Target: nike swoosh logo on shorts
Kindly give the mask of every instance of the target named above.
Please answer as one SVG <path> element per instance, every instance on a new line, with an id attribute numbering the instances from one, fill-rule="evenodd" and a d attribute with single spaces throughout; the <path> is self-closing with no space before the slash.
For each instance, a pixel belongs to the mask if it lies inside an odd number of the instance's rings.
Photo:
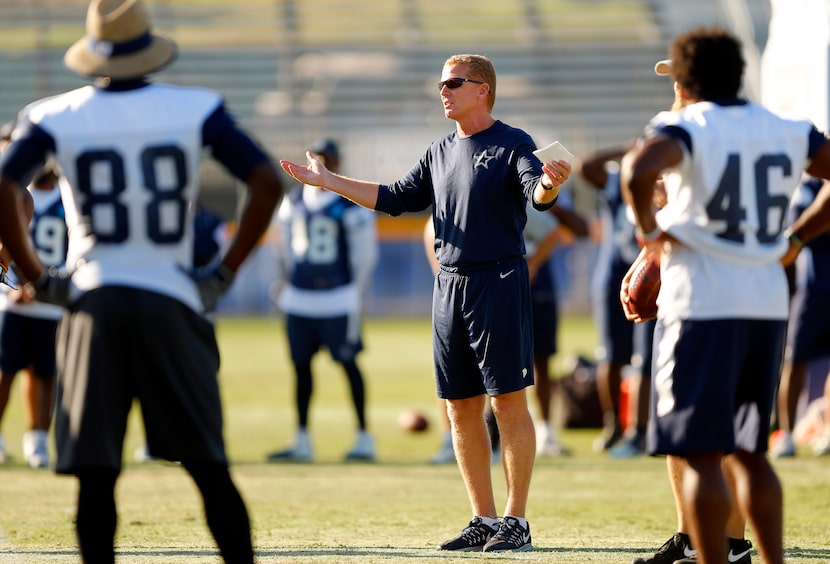
<path id="1" fill-rule="evenodd" d="M 748 549 L 744 551 L 737 554 L 734 554 L 732 549 L 731 548 L 728 554 L 728 561 L 731 563 L 739 561 L 742 558 L 747 555 L 750 551 L 750 549 Z"/>
<path id="2" fill-rule="evenodd" d="M 510 271 L 500 273 L 500 278 L 503 279 L 507 278 L 510 275 L 515 271 L 515 269 L 511 269 Z"/>

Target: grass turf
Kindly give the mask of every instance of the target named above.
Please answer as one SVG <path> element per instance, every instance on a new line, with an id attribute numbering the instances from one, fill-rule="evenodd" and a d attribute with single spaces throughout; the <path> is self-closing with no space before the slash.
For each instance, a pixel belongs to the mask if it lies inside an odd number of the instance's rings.
<path id="1" fill-rule="evenodd" d="M 345 464 L 340 461 L 352 443 L 354 426 L 344 377 L 323 353 L 316 362 L 316 392 L 312 409 L 312 429 L 318 460 L 313 464 L 270 465 L 263 463 L 265 452 L 287 445 L 293 431 L 293 382 L 279 319 L 219 319 L 218 333 L 224 361 L 221 376 L 226 413 L 226 433 L 233 474 L 250 510 L 258 563 L 387 563 L 501 561 L 576 563 L 593 562 L 629 562 L 636 556 L 650 554 L 674 531 L 675 517 L 663 459 L 612 460 L 590 450 L 596 430 L 563 429 L 561 438 L 573 451 L 572 457 L 537 461 L 528 509 L 536 551 L 520 555 L 442 554 L 433 547 L 456 533 L 470 518 L 464 487 L 455 466 L 431 466 L 425 463 L 438 446 L 428 320 L 368 320 L 365 333 L 367 349 L 360 360 L 367 377 L 370 424 L 379 444 L 379 461 L 374 464 Z M 203 520 L 200 500 L 191 481 L 178 466 L 162 463 L 139 465 L 128 462 L 117 489 L 120 519 L 117 539 L 118 563 L 204 563 L 221 562 Z M 23 467 L 18 452 L 23 418 L 16 391 L 3 427 L 15 462 L 0 467 L 0 563 L 35 562 L 69 563 L 79 561 L 74 537 L 75 480 Z M 815 459 L 805 451 L 794 459 L 775 462 L 785 487 L 785 544 L 788 564 L 816 564 L 830 561 L 826 539 L 830 537 L 830 459 Z M 596 338 L 589 318 L 568 317 L 563 320 L 556 370 L 568 357 L 592 352 Z M 408 408 L 421 409 L 434 424 L 427 432 L 414 434 L 402 432 L 396 425 L 397 414 Z M 127 441 L 127 458 L 142 441 L 136 412 Z M 504 504 L 505 488 L 500 467 L 492 467 L 498 505 Z"/>

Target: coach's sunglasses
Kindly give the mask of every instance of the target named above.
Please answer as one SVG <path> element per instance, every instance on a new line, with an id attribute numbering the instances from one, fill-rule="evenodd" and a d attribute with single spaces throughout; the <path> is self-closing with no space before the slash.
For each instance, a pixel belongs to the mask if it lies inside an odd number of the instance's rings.
<path id="1" fill-rule="evenodd" d="M 485 82 L 466 78 L 456 77 L 439 82 L 438 84 L 439 92 L 445 86 L 450 89 L 456 89 L 462 86 L 464 82 L 469 82 L 479 84 L 483 84 Z"/>

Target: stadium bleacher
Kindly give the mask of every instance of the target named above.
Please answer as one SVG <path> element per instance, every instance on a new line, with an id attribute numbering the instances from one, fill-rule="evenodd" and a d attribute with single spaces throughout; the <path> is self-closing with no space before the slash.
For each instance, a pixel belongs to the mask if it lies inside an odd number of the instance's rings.
<path id="1" fill-rule="evenodd" d="M 180 59 L 157 78 L 179 84 L 207 86 L 222 92 L 237 118 L 277 156 L 300 160 L 310 141 L 324 134 L 337 138 L 344 149 L 344 174 L 390 181 L 406 171 L 430 141 L 452 127 L 441 114 L 435 86 L 444 58 L 456 52 L 480 52 L 492 57 L 499 75 L 495 116 L 530 132 L 540 146 L 559 138 L 575 154 L 620 143 L 637 135 L 650 117 L 671 102 L 671 86 L 652 72 L 653 63 L 664 56 L 672 35 L 695 24 L 731 24 L 726 0 L 683 2 L 668 0 L 526 0 L 518 3 L 499 0 L 402 0 L 383 2 L 328 0 L 240 0 L 233 2 L 147 0 L 158 30 L 173 36 L 181 46 Z M 62 67 L 63 50 L 82 33 L 86 1 L 0 0 L 0 120 L 9 120 L 29 101 L 87 83 Z M 205 199 L 231 216 L 237 201 L 222 170 L 207 164 L 203 174 Z M 396 291 L 423 277 L 421 270 L 398 272 L 398 277 L 387 282 L 390 304 L 379 302 L 375 310 L 422 310 L 422 295 L 401 306 Z M 758 48 L 764 44 L 770 7 L 768 0 L 746 0 Z M 574 308 L 588 308 L 586 295 L 570 296 Z M 423 253 L 420 248 L 395 253 L 397 257 Z M 417 228 L 411 232 L 412 245 L 420 244 Z M 573 260 L 584 271 L 588 259 Z M 572 287 L 583 290 L 588 285 L 578 281 Z"/>

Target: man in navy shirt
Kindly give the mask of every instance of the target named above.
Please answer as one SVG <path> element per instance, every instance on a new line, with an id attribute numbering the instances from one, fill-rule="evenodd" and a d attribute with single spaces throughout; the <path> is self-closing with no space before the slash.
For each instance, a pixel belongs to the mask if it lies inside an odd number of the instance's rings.
<path id="1" fill-rule="evenodd" d="M 563 161 L 542 164 L 532 153 L 536 145 L 527 133 L 498 121 L 492 116 L 496 87 L 496 72 L 490 60 L 480 55 L 454 55 L 444 62 L 439 88 L 445 116 L 456 123 L 455 131 L 433 142 L 415 166 L 401 179 L 389 185 L 346 178 L 328 171 L 319 160 L 307 153 L 308 167 L 281 160 L 282 169 L 303 183 L 323 186 L 363 206 L 393 215 L 424 210 L 432 206 L 436 255 L 440 268 L 433 289 L 433 343 L 438 396 L 446 400 L 458 465 L 465 482 L 474 518 L 461 534 L 437 547 L 442 550 L 499 552 L 532 550 L 531 535 L 525 516 L 527 498 L 535 454 L 534 426 L 527 405 L 525 388 L 533 384 L 533 335 L 529 279 L 522 233 L 526 222 L 526 202 L 538 209 L 549 209 L 558 197 L 559 187 L 570 175 L 570 165 Z M 508 497 L 503 518 L 498 517 L 491 481 L 489 438 L 483 415 L 488 395 L 499 424 Z"/>

